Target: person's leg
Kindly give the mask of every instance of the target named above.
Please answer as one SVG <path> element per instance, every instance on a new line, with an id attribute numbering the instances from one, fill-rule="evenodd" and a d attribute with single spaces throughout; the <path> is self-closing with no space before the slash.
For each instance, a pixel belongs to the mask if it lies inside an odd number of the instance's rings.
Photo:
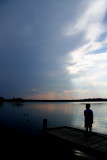
<path id="1" fill-rule="evenodd" d="M 88 127 L 86 125 L 86 133 L 88 133 Z"/>
<path id="2" fill-rule="evenodd" d="M 92 127 L 89 128 L 90 134 L 91 136 L 92 134 Z"/>

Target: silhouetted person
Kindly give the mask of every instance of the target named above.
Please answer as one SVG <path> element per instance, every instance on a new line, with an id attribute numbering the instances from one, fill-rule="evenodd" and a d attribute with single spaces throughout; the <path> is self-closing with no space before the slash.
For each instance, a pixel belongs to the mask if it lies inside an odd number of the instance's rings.
<path id="1" fill-rule="evenodd" d="M 84 110 L 85 122 L 86 133 L 88 133 L 89 131 L 90 135 L 92 131 L 93 117 L 93 112 L 90 108 L 90 104 L 86 104 L 86 110 Z"/>

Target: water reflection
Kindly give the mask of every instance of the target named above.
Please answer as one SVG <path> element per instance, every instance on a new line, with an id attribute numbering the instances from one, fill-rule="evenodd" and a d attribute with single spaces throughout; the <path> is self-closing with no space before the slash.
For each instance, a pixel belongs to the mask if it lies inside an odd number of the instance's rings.
<path id="1" fill-rule="evenodd" d="M 35 134 L 36 132 L 42 128 L 43 123 L 43 119 L 48 119 L 48 127 L 68 126 L 70 126 L 78 128 L 85 129 L 84 126 L 84 111 L 86 103 L 81 103 L 77 102 L 73 103 L 72 102 L 62 103 L 60 102 L 56 103 L 52 102 L 52 103 L 45 102 L 43 103 L 30 102 L 26 103 L 5 103 L 0 105 L 1 108 L 2 106 L 2 110 L 0 112 L 0 122 L 3 124 L 5 124 L 19 130 L 26 132 L 31 132 Z M 93 110 L 94 116 L 94 121 L 92 130 L 96 132 L 107 134 L 107 115 L 106 117 L 107 109 L 107 103 L 91 103 L 91 109 Z"/>
<path id="2" fill-rule="evenodd" d="M 18 102 L 14 102 L 12 103 L 13 107 L 20 107 L 24 105 L 24 103 Z"/>
<path id="3" fill-rule="evenodd" d="M 30 121 L 29 116 L 29 114 L 28 113 L 24 113 L 24 116 L 27 122 L 29 122 Z"/>
<path id="4" fill-rule="evenodd" d="M 37 110 L 48 112 L 52 113 L 56 112 L 56 111 L 61 113 L 61 112 L 65 114 L 72 114 L 70 113 L 74 114 L 72 113 L 76 112 L 76 107 L 74 111 L 73 106 L 74 108 L 76 104 L 72 104 L 74 103 L 70 104 L 56 103 L 51 104 L 53 103 L 46 103 L 38 104 L 40 103 L 37 104 L 33 104 L 31 105 L 32 109 Z"/>
<path id="5" fill-rule="evenodd" d="M 0 102 L 0 108 L 3 107 L 3 102 Z"/>
<path id="6" fill-rule="evenodd" d="M 81 151 L 74 149 L 72 149 L 73 154 L 75 155 L 80 159 L 89 159 L 90 158 L 88 154 L 84 153 Z"/>

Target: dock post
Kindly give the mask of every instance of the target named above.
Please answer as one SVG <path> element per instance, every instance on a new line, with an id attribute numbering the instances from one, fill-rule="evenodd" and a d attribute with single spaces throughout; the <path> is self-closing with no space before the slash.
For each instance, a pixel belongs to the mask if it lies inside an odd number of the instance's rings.
<path id="1" fill-rule="evenodd" d="M 47 129 L 47 119 L 43 119 L 43 130 Z"/>

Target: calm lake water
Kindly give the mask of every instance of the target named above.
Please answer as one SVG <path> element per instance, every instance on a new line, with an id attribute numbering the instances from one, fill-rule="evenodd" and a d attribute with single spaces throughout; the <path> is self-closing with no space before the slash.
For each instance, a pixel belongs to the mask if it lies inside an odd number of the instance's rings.
<path id="1" fill-rule="evenodd" d="M 32 134 L 40 134 L 40 129 L 42 129 L 43 124 L 43 120 L 44 118 L 48 119 L 48 127 L 68 126 L 85 129 L 84 126 L 84 111 L 86 103 L 74 102 L 26 102 L 22 104 L 6 103 L 0 104 L 0 124 L 6 125 L 18 131 L 24 132 Z M 93 131 L 100 133 L 107 134 L 107 102 L 90 102 L 92 111 L 93 109 L 94 116 Z"/>

